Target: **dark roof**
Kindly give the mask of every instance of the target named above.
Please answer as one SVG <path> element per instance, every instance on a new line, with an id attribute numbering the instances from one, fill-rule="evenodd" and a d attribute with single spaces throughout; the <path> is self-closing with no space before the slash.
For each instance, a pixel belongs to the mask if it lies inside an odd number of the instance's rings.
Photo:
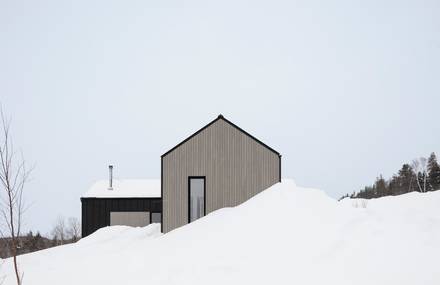
<path id="1" fill-rule="evenodd" d="M 226 122 L 244 134 L 251 138 L 255 141 L 263 146 L 276 154 L 281 157 L 281 154 L 258 139 L 242 129 L 230 121 L 225 118 L 221 113 L 218 117 L 200 129 L 184 140 L 168 151 L 164 153 L 161 157 L 163 157 L 167 155 L 186 142 L 219 120 L 222 120 Z"/>

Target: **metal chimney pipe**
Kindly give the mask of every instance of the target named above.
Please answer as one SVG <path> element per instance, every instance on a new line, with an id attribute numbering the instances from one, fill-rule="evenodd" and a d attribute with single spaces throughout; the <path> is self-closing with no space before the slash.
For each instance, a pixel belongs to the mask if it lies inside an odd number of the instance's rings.
<path id="1" fill-rule="evenodd" d="M 113 185 L 113 165 L 109 165 L 109 186 L 108 190 L 113 190 L 112 183 Z"/>

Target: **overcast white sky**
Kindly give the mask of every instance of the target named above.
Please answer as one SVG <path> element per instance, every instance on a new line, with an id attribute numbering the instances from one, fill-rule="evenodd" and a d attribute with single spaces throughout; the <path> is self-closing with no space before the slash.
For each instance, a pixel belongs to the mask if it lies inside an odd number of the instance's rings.
<path id="1" fill-rule="evenodd" d="M 371 183 L 381 173 L 387 177 L 399 169 L 402 163 L 434 151 L 440 154 L 440 1 L 237 1 L 0 1 L 0 103 L 13 120 L 13 135 L 28 161 L 37 164 L 27 190 L 27 199 L 32 205 L 26 218 L 28 228 L 48 232 L 58 214 L 80 217 L 80 196 L 97 179 L 107 178 L 107 165 L 114 162 L 116 178 L 160 178 L 160 155 L 221 113 L 226 117 L 283 154 L 283 176 L 295 179 L 298 184 L 322 189 L 335 198 Z"/>

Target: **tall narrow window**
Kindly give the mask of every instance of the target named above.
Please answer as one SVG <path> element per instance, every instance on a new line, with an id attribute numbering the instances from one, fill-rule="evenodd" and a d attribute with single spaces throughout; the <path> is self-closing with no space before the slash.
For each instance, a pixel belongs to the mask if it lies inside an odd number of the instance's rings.
<path id="1" fill-rule="evenodd" d="M 189 177 L 189 222 L 192 222 L 205 215 L 205 177 Z"/>

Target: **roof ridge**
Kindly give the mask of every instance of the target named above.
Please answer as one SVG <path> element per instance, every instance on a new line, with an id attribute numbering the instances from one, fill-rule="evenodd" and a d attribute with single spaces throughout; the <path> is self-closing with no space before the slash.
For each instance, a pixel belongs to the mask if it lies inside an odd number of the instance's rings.
<path id="1" fill-rule="evenodd" d="M 261 141 L 238 126 L 225 118 L 222 114 L 219 114 L 217 118 L 213 120 L 203 127 L 198 130 L 194 133 L 169 150 L 160 156 L 163 158 L 164 157 L 179 147 L 198 134 L 219 120 L 222 120 L 226 122 L 244 134 L 248 136 L 255 141 L 261 145 L 265 147 L 276 154 L 281 157 L 281 154 L 277 151 Z"/>

